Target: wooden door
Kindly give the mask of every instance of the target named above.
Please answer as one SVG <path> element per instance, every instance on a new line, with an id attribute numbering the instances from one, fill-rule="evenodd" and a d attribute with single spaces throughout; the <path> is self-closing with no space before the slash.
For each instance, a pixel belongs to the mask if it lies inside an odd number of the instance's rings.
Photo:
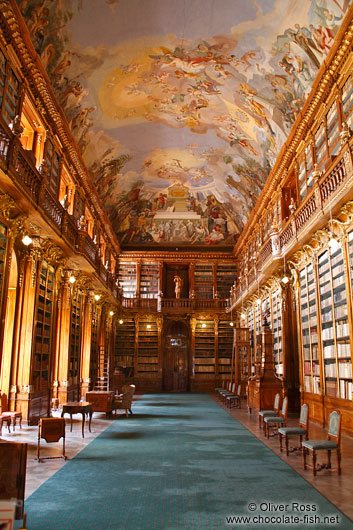
<path id="1" fill-rule="evenodd" d="M 176 392 L 184 392 L 188 390 L 188 329 L 186 324 L 182 322 L 173 322 L 168 323 L 165 327 L 164 342 L 164 348 L 163 352 L 164 358 L 164 371 L 163 378 L 165 391 Z"/>

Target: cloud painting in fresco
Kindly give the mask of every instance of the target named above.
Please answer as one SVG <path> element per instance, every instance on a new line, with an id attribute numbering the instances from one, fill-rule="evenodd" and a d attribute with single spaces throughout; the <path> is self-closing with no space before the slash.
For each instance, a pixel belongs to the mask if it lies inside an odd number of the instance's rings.
<path id="1" fill-rule="evenodd" d="M 192 0 L 185 2 L 166 0 L 84 0 L 19 0 L 19 5 L 26 20 L 35 48 L 47 70 L 55 92 L 120 241 L 125 245 L 151 244 L 232 245 L 246 223 L 278 154 L 309 92 L 320 65 L 327 55 L 350 2 L 346 0 Z"/>

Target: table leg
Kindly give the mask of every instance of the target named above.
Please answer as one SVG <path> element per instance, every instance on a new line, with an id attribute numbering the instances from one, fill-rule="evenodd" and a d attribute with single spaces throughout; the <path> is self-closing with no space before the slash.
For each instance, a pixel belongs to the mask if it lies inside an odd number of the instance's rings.
<path id="1" fill-rule="evenodd" d="M 85 417 L 85 412 L 83 411 L 81 412 L 82 416 L 82 436 L 84 439 L 84 433 Z"/>
<path id="2" fill-rule="evenodd" d="M 89 432 L 91 432 L 91 422 L 93 414 L 92 408 L 89 412 Z"/>

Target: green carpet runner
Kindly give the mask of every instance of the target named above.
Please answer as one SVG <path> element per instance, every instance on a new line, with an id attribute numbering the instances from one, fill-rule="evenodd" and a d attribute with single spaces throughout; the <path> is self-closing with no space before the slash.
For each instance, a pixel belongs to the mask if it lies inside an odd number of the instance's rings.
<path id="1" fill-rule="evenodd" d="M 274 529 L 304 530 L 329 528 L 352 529 L 353 523 L 300 476 L 215 403 L 209 396 L 201 394 L 150 394 L 134 404 L 132 417 L 117 420 L 74 458 L 68 462 L 25 502 L 29 530 L 167 530 Z M 67 447 L 71 443 L 68 432 Z"/>

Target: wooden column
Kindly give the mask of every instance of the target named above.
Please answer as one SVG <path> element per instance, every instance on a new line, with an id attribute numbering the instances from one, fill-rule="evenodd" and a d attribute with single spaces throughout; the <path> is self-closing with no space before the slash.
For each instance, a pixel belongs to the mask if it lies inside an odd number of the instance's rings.
<path id="1" fill-rule="evenodd" d="M 138 350 L 139 330 L 139 316 L 135 316 L 135 336 L 134 355 L 134 376 L 135 378 L 138 374 Z"/>
<path id="2" fill-rule="evenodd" d="M 215 262 L 212 267 L 213 271 L 213 296 L 216 300 L 218 298 L 217 281 L 217 265 Z"/>
<path id="3" fill-rule="evenodd" d="M 162 335 L 163 327 L 163 317 L 159 315 L 156 319 L 157 328 L 158 332 L 158 373 L 160 378 L 161 390 L 162 388 L 163 366 L 163 339 Z"/>
<path id="4" fill-rule="evenodd" d="M 91 291 L 87 290 L 85 293 L 85 301 L 83 315 L 83 327 L 82 338 L 80 372 L 81 387 L 80 392 L 80 397 L 85 398 L 86 393 L 91 389 L 89 388 L 91 381 L 90 375 L 91 355 L 91 347 L 92 325 L 92 308 L 93 300 Z"/>
<path id="5" fill-rule="evenodd" d="M 218 315 L 214 317 L 214 324 L 215 344 L 215 373 L 216 385 L 218 380 L 219 374 L 219 317 Z"/>
<path id="6" fill-rule="evenodd" d="M 136 263 L 136 298 L 140 298 L 140 286 L 141 268 L 141 263 L 142 262 L 138 261 Z"/>
<path id="7" fill-rule="evenodd" d="M 9 280 L 11 268 L 14 238 L 10 236 L 7 243 L 6 256 L 3 278 L 2 292 L 3 294 L 1 304 L 1 316 L 0 320 L 1 324 L 0 335 L 0 365 L 1 369 L 0 376 L 0 388 L 2 392 L 7 394 L 10 402 L 10 388 L 11 370 L 13 354 L 13 339 L 15 326 L 16 298 L 18 287 L 9 289 Z"/>
<path id="8" fill-rule="evenodd" d="M 189 265 L 189 298 L 192 299 L 195 297 L 195 262 L 191 262 Z"/>
<path id="9" fill-rule="evenodd" d="M 16 408 L 22 411 L 24 420 L 29 418 L 29 414 L 31 387 L 30 383 L 32 354 L 32 345 L 34 329 L 34 315 L 36 292 L 37 260 L 39 250 L 34 248 L 24 251 L 23 268 L 23 277 L 21 274 L 21 295 L 19 299 L 20 306 L 17 314 L 18 322 L 18 327 L 16 331 L 18 335 L 17 351 L 15 357 L 17 362 L 13 366 L 13 374 L 14 386 L 17 390 L 16 401 L 17 403 Z M 11 398 L 14 397 L 12 392 Z"/>
<path id="10" fill-rule="evenodd" d="M 195 375 L 195 339 L 196 321 L 197 323 L 196 318 L 192 317 L 190 320 L 191 334 L 191 346 L 190 367 L 190 374 L 193 378 Z"/>
<path id="11" fill-rule="evenodd" d="M 62 276 L 61 283 L 58 294 L 58 309 L 57 313 L 58 317 L 57 322 L 57 332 L 55 348 L 55 378 L 54 383 L 53 396 L 59 398 L 59 403 L 63 403 L 67 402 L 68 388 L 68 381 L 70 335 L 71 309 L 71 286 L 69 279 L 71 272 L 70 270 L 64 270 Z"/>
<path id="12" fill-rule="evenodd" d="M 288 283 L 281 291 L 282 317 L 282 344 L 283 366 L 283 372 L 284 386 L 288 399 L 289 410 L 292 412 L 298 411 L 300 407 L 299 378 L 299 358 L 298 343 L 296 329 L 296 309 L 294 299 L 294 294 Z"/>

